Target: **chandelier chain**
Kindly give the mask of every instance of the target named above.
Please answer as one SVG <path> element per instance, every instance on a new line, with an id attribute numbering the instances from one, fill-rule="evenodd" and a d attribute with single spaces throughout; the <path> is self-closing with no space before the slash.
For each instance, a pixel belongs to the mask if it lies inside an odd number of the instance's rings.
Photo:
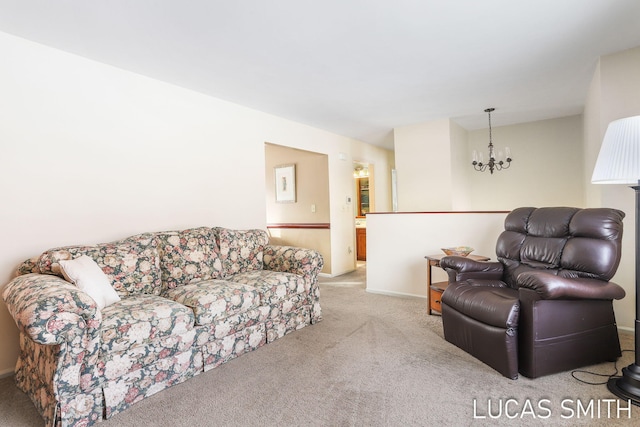
<path id="1" fill-rule="evenodd" d="M 486 110 L 488 113 L 489 131 L 489 141 L 490 145 L 494 145 L 492 143 L 492 134 L 491 115 L 491 111 L 495 110 L 492 108 Z"/>

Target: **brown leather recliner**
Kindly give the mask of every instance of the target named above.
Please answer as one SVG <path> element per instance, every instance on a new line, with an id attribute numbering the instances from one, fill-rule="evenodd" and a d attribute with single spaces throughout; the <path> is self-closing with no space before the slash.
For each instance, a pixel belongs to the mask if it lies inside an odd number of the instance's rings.
<path id="1" fill-rule="evenodd" d="M 457 256 L 444 257 L 439 264 L 448 272 L 450 284 L 442 296 L 442 317 L 445 339 L 459 347 L 511 379 L 516 379 L 519 372 L 527 377 L 533 378 L 597 363 L 616 360 L 621 353 L 612 300 L 624 298 L 625 291 L 610 280 L 616 272 L 620 259 L 624 212 L 606 208 L 583 209 L 566 207 L 535 208 L 526 207 L 513 210 L 505 218 L 505 229 L 499 237 L 496 246 L 497 262 L 480 262 Z"/>

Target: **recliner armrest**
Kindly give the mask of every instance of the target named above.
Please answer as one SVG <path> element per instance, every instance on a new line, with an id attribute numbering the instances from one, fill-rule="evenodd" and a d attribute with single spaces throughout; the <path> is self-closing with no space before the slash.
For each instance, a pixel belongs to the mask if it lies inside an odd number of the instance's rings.
<path id="1" fill-rule="evenodd" d="M 439 264 L 448 274 L 450 282 L 460 281 L 468 279 L 493 280 L 500 280 L 503 275 L 504 266 L 499 262 L 477 261 L 469 258 L 458 256 L 446 256 L 441 259 Z"/>
<path id="2" fill-rule="evenodd" d="M 543 272 L 526 272 L 520 274 L 517 278 L 517 286 L 535 291 L 542 299 L 584 299 L 605 300 L 622 299 L 626 294 L 623 288 L 613 282 L 608 282 L 596 279 L 580 278 L 566 278 Z"/>

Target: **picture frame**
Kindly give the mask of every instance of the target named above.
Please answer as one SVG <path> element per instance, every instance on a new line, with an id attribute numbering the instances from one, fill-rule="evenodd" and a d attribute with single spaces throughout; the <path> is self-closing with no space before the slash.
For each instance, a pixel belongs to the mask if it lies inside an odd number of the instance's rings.
<path id="1" fill-rule="evenodd" d="M 277 203 L 296 203 L 296 164 L 286 164 L 275 166 L 275 198 Z"/>

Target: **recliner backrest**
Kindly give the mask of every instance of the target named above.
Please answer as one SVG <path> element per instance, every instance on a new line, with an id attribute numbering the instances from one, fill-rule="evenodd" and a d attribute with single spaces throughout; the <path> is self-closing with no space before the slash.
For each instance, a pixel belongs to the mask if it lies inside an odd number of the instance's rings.
<path id="1" fill-rule="evenodd" d="M 591 208 L 583 209 L 568 207 L 550 207 L 544 208 L 523 207 L 514 210 L 508 214 L 505 220 L 505 229 L 498 238 L 496 249 L 497 259 L 506 266 L 503 279 L 510 287 L 517 288 L 516 277 L 524 271 L 542 270 L 565 277 L 581 277 L 598 279 L 608 281 L 615 273 L 620 261 L 624 212 L 615 209 L 605 208 Z"/>

